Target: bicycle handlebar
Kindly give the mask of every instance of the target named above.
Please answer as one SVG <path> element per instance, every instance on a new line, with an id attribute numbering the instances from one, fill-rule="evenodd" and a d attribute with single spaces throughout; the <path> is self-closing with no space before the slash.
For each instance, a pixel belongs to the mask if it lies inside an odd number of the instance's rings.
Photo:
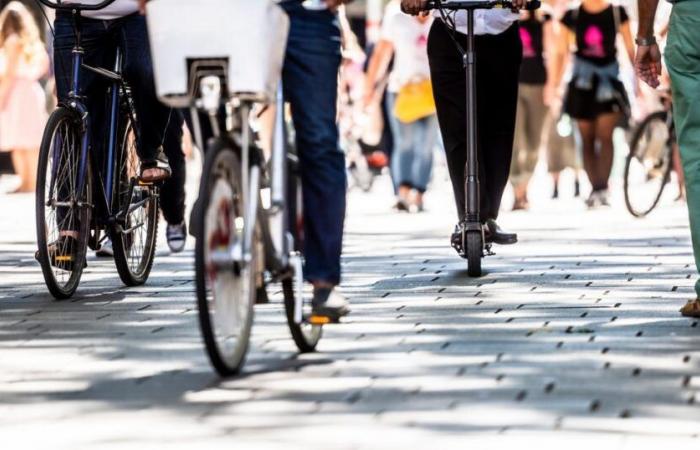
<path id="1" fill-rule="evenodd" d="M 502 0 L 489 0 L 485 1 L 473 0 L 468 0 L 464 1 L 460 0 L 429 0 L 424 10 L 426 11 L 440 8 L 450 10 L 466 10 L 489 9 L 516 9 L 512 1 Z M 541 6 L 541 0 L 531 0 L 526 5 L 525 10 L 532 11 L 539 9 Z"/>
<path id="2" fill-rule="evenodd" d="M 87 5 L 76 2 L 66 3 L 65 0 L 56 0 L 56 2 L 48 0 L 37 0 L 48 8 L 55 9 L 61 11 L 95 11 L 100 10 L 109 6 L 117 0 L 104 0 L 100 3 L 93 5 Z"/>

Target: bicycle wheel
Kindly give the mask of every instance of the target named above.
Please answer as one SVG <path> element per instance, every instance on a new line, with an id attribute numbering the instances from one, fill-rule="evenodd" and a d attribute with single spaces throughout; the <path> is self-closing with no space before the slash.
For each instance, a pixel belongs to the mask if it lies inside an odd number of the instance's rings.
<path id="1" fill-rule="evenodd" d="M 81 143 L 82 139 L 81 122 L 73 112 L 64 108 L 59 108 L 52 114 L 47 123 L 40 149 L 35 204 L 38 251 L 37 255 L 47 287 L 53 296 L 58 299 L 69 299 L 75 292 L 79 284 L 85 264 L 90 228 L 92 196 L 92 180 L 88 161 L 85 161 L 85 173 L 80 181 Z"/>
<path id="2" fill-rule="evenodd" d="M 248 348 L 253 320 L 256 289 L 257 245 L 253 245 L 252 260 L 242 267 L 224 268 L 217 267 L 212 261 L 213 251 L 226 251 L 243 239 L 244 230 L 256 223 L 245 223 L 243 194 L 241 187 L 241 169 L 237 153 L 224 143 L 217 142 L 207 150 L 199 194 L 200 214 L 195 218 L 199 232 L 196 243 L 195 256 L 196 287 L 200 326 L 208 356 L 214 368 L 222 376 L 235 375 L 241 371 Z"/>
<path id="3" fill-rule="evenodd" d="M 468 275 L 473 278 L 477 278 L 482 276 L 483 241 L 483 233 L 476 231 L 468 231 L 466 234 L 466 247 L 468 266 Z"/>
<path id="4" fill-rule="evenodd" d="M 119 135 L 119 146 L 116 157 L 113 199 L 113 211 L 117 216 L 117 225 L 111 228 L 110 235 L 113 244 L 115 264 L 121 280 L 126 286 L 138 286 L 144 284 L 148 279 L 154 260 L 157 241 L 157 233 L 159 216 L 157 188 L 152 185 L 143 185 L 138 182 L 139 160 L 136 150 L 136 136 L 133 123 L 125 117 Z"/>
<path id="5" fill-rule="evenodd" d="M 296 305 L 297 289 L 295 275 L 282 281 L 285 308 L 287 321 L 293 340 L 300 352 L 314 352 L 322 336 L 322 326 L 308 323 L 306 319 L 311 316 L 311 303 L 303 301 L 302 323 L 296 323 Z M 296 165 L 290 163 L 288 199 L 289 217 L 289 225 L 290 231 L 295 240 L 296 250 L 301 253 L 303 246 L 303 216 L 301 182 Z"/>
<path id="6" fill-rule="evenodd" d="M 668 183 L 672 166 L 672 160 L 673 136 L 669 127 L 669 114 L 665 111 L 659 111 L 647 117 L 634 132 L 629 154 L 626 161 L 624 180 L 624 187 L 625 199 L 628 210 L 633 216 L 641 218 L 649 214 L 658 204 Z"/>

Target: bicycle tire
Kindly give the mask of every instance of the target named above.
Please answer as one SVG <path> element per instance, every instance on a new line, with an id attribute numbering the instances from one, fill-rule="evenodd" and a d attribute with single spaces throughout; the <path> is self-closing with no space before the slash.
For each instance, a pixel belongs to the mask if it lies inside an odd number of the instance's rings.
<path id="1" fill-rule="evenodd" d="M 82 125 L 77 113 L 60 106 L 48 119 L 43 136 L 39 154 L 35 203 L 36 226 L 38 250 L 37 256 L 47 288 L 54 298 L 62 300 L 72 297 L 79 285 L 84 269 L 90 230 L 92 195 L 92 174 L 88 163 L 84 185 L 84 192 L 80 193 L 64 191 L 61 197 L 66 195 L 84 204 L 71 207 L 63 220 L 58 219 L 59 206 L 54 206 L 52 210 L 56 218 L 56 235 L 54 236 L 48 224 L 51 214 L 47 215 L 47 209 L 53 201 L 53 190 L 57 185 L 55 180 L 65 173 L 68 180 L 74 179 L 73 186 L 78 177 L 77 169 L 81 151 Z M 69 223 L 78 222 L 77 226 L 66 225 L 67 227 L 76 228 L 79 236 L 69 255 L 64 257 L 72 264 L 72 270 L 66 270 L 67 264 L 61 268 L 62 263 L 52 264 L 49 252 L 49 245 L 58 241 L 61 229 L 59 221 L 65 224 L 66 219 Z M 66 281 L 60 282 L 58 271 L 70 273 L 67 277 L 61 277 Z M 71 159 L 60 158 L 57 163 L 56 158 L 70 153 Z M 53 145 L 61 145 L 60 155 Z M 51 199 L 47 199 L 47 186 L 49 190 Z M 69 180 L 67 190 L 71 189 Z"/>
<path id="2" fill-rule="evenodd" d="M 482 276 L 482 263 L 484 243 L 483 240 L 483 234 L 478 231 L 468 231 L 466 234 L 466 248 L 468 267 L 468 275 L 472 278 L 478 278 Z"/>
<path id="3" fill-rule="evenodd" d="M 110 227 L 110 235 L 113 245 L 115 265 L 120 278 L 125 285 L 130 287 L 144 285 L 149 277 L 155 258 L 159 218 L 159 200 L 156 186 L 138 184 L 138 164 L 139 160 L 136 150 L 136 137 L 132 121 L 126 115 L 122 120 L 119 134 L 118 149 L 115 156 L 115 173 L 112 205 L 115 214 L 121 211 L 128 203 L 130 211 L 117 226 Z M 131 211 L 132 207 L 143 202 L 143 206 Z M 135 183 L 133 192 L 131 192 L 131 183 Z"/>
<path id="4" fill-rule="evenodd" d="M 209 250 L 215 245 L 229 244 L 232 230 L 230 226 L 225 230 L 219 228 L 213 230 L 211 224 L 235 224 L 237 217 L 231 217 L 235 198 L 241 199 L 240 176 L 241 172 L 238 154 L 231 146 L 221 141 L 215 141 L 206 153 L 199 193 L 200 211 L 194 218 L 199 232 L 195 248 L 195 275 L 198 311 L 200 328 L 209 360 L 219 375 L 226 377 L 236 375 L 240 372 L 244 364 L 249 345 L 257 293 L 256 285 L 257 245 L 253 245 L 252 259 L 247 265 L 247 271 L 243 270 L 237 275 L 235 271 L 212 271 L 208 262 Z M 245 314 L 243 318 L 237 317 L 238 337 L 232 345 L 226 348 L 224 344 L 232 342 L 222 331 L 220 327 L 230 325 L 229 321 L 234 319 L 223 313 L 232 311 Z M 233 288 L 214 291 L 218 282 Z M 225 310 L 233 304 L 236 309 Z M 218 219 L 226 219 L 221 223 Z M 231 328 L 224 328 L 225 332 Z"/>
<path id="5" fill-rule="evenodd" d="M 323 333 L 323 326 L 315 325 L 304 322 L 300 324 L 295 321 L 296 300 L 295 277 L 292 276 L 282 281 L 285 311 L 287 322 L 294 342 L 300 352 L 307 353 L 315 351 Z M 301 252 L 303 248 L 303 216 L 301 208 L 301 179 L 298 172 L 298 168 L 290 164 L 289 173 L 288 205 L 289 215 L 288 223 L 289 229 L 295 239 L 296 251 Z M 309 315 L 310 311 L 303 311 L 302 316 Z"/>
<path id="6" fill-rule="evenodd" d="M 634 132 L 630 147 L 630 151 L 626 159 L 624 175 L 624 187 L 625 203 L 627 208 L 631 215 L 638 218 L 644 218 L 654 210 L 659 203 L 666 187 L 670 179 L 670 175 L 672 168 L 672 145 L 666 144 L 664 150 L 667 156 L 666 161 L 666 167 L 663 168 L 660 186 L 656 192 L 651 197 L 651 202 L 647 207 L 638 208 L 633 204 L 632 197 L 632 192 L 633 188 L 630 180 L 632 170 L 631 168 L 633 163 L 637 158 L 639 151 L 638 147 L 640 146 L 647 130 L 654 122 L 667 122 L 669 113 L 666 111 L 658 111 L 646 117 L 639 125 Z M 669 139 L 672 139 L 670 131 L 669 132 Z"/>

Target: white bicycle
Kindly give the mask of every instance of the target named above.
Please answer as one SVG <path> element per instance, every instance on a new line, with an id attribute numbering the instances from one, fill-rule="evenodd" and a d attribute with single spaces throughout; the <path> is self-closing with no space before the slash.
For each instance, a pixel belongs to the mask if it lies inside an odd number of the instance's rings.
<path id="1" fill-rule="evenodd" d="M 266 285 L 281 282 L 288 325 L 295 343 L 301 352 L 314 351 L 321 337 L 325 318 L 312 316 L 310 297 L 304 288 L 302 244 L 303 236 L 301 185 L 296 156 L 288 144 L 280 82 L 289 25 L 288 16 L 270 0 L 155 0 L 148 3 L 148 16 L 157 88 L 160 98 L 170 106 L 189 109 L 193 119 L 195 140 L 206 149 L 198 202 L 193 218 L 193 228 L 197 236 L 195 261 L 197 298 L 201 330 L 210 361 L 220 375 L 228 376 L 240 373 L 248 349 L 256 300 L 266 301 Z M 251 109 L 260 104 L 277 106 L 271 154 L 268 159 L 257 145 L 251 127 Z M 202 126 L 210 126 L 214 138 L 202 144 Z"/>

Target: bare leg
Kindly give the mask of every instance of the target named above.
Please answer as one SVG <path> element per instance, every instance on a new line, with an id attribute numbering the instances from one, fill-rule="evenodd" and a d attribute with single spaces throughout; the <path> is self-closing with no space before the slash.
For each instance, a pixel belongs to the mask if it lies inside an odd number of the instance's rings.
<path id="1" fill-rule="evenodd" d="M 30 158 L 35 152 L 26 151 L 21 149 L 16 149 L 11 152 L 14 169 L 21 181 L 19 186 L 15 191 L 15 193 L 27 193 L 35 191 L 36 169 L 32 170 L 31 168 L 32 164 Z"/>

